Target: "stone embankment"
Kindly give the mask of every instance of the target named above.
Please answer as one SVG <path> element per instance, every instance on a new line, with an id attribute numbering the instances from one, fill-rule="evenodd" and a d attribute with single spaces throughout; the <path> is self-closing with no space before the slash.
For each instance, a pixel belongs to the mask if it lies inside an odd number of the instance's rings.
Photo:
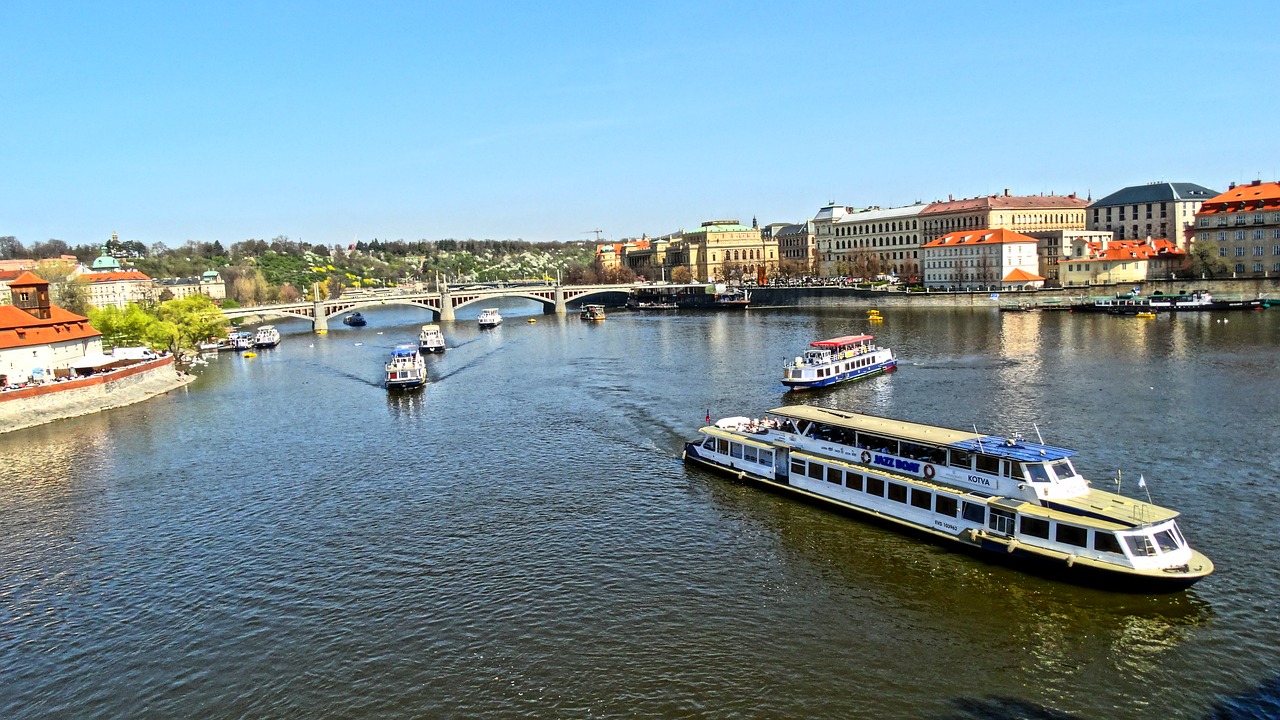
<path id="1" fill-rule="evenodd" d="M 178 372 L 171 356 L 122 368 L 111 372 L 84 378 L 0 392 L 0 433 L 7 432 L 133 404 L 183 386 L 194 380 L 194 376 Z"/>

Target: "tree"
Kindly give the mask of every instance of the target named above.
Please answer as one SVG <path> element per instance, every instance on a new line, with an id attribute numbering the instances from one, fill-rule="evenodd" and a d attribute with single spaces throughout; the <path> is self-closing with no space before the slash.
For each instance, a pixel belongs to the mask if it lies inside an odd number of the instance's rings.
<path id="1" fill-rule="evenodd" d="M 30 249 L 31 255 L 36 259 L 58 258 L 64 254 L 70 254 L 71 248 L 66 242 L 56 239 L 51 239 L 46 242 L 34 244 Z"/>
<path id="2" fill-rule="evenodd" d="M 692 271 L 688 265 L 681 265 L 672 269 L 671 274 L 671 282 L 679 284 L 687 284 L 692 282 Z"/>
<path id="3" fill-rule="evenodd" d="M 60 284 L 54 298 L 55 304 L 70 312 L 87 317 L 91 309 L 87 285 L 84 280 L 77 278 L 72 278 Z"/>
<path id="4" fill-rule="evenodd" d="M 13 259 L 17 259 L 26 257 L 27 251 L 24 245 L 13 236 L 4 236 L 0 238 L 0 260 Z"/>
<path id="5" fill-rule="evenodd" d="M 1220 274 L 1225 275 L 1231 271 L 1228 264 L 1221 256 L 1218 244 L 1215 241 L 1204 239 L 1194 241 L 1190 249 L 1189 260 L 1189 270 L 1194 275 L 1198 275 L 1212 279 Z"/>
<path id="6" fill-rule="evenodd" d="M 300 301 L 302 298 L 301 294 L 292 284 L 286 284 L 280 287 L 279 297 L 282 302 L 291 303 Z"/>

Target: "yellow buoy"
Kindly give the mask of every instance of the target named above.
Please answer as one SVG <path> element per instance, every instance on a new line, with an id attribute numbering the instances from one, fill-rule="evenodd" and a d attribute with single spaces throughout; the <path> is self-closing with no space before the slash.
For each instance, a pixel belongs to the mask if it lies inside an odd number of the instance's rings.
<path id="1" fill-rule="evenodd" d="M 538 321 L 534 318 L 529 318 L 528 321 L 529 324 L 534 324 Z"/>
<path id="2" fill-rule="evenodd" d="M 257 356 L 258 355 L 254 352 L 251 351 L 243 353 L 243 357 L 248 358 L 252 358 Z"/>

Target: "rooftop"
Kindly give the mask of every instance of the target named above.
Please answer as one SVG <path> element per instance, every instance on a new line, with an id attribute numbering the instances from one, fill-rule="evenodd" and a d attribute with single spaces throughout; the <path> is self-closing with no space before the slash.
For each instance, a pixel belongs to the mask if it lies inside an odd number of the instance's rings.
<path id="1" fill-rule="evenodd" d="M 994 195 L 956 200 L 940 201 L 929 204 L 921 213 L 922 215 L 975 210 L 1083 209 L 1089 204 L 1086 200 L 1078 198 L 1074 193 L 1066 196 L 1052 195 L 1024 196 Z"/>
<path id="2" fill-rule="evenodd" d="M 982 229 L 980 230 L 968 230 L 951 232 L 923 245 L 924 248 L 982 245 L 991 245 L 1009 243 L 1038 243 L 1037 239 L 1006 229 Z"/>
<path id="3" fill-rule="evenodd" d="M 1215 196 L 1217 192 L 1198 184 L 1188 183 L 1157 182 L 1148 184 L 1127 187 L 1093 202 L 1090 206 L 1112 206 L 1156 202 L 1199 200 L 1203 201 Z"/>

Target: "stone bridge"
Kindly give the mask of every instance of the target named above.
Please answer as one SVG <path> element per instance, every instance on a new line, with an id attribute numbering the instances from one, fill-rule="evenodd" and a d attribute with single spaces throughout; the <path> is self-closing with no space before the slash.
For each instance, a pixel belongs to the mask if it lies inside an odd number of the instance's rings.
<path id="1" fill-rule="evenodd" d="M 329 318 L 367 307 L 394 305 L 407 305 L 419 307 L 432 311 L 433 319 L 452 321 L 458 308 L 502 298 L 522 298 L 542 303 L 544 314 L 565 314 L 569 301 L 579 301 L 611 293 L 629 293 L 633 284 L 569 286 L 556 285 L 524 286 L 467 290 L 452 289 L 446 286 L 439 292 L 362 295 L 334 299 L 227 309 L 221 311 L 228 319 L 255 316 L 300 317 L 310 319 L 316 332 L 327 331 Z"/>

